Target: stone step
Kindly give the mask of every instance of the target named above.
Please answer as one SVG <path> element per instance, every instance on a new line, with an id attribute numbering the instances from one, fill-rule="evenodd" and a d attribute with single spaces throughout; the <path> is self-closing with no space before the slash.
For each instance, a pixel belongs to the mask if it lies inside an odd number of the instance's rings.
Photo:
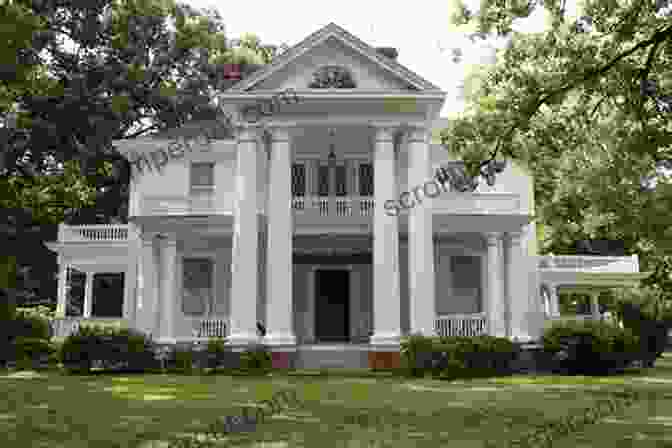
<path id="1" fill-rule="evenodd" d="M 305 350 L 299 349 L 296 358 L 296 368 L 305 369 L 336 368 L 368 368 L 368 350 L 339 349 L 335 348 L 324 349 L 314 348 L 315 349 Z"/>

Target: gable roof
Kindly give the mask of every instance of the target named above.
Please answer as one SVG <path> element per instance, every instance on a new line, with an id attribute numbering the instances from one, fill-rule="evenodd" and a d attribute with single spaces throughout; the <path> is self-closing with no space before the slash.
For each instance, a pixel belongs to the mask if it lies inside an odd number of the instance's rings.
<path id="1" fill-rule="evenodd" d="M 381 68 L 407 83 L 415 89 L 423 91 L 431 91 L 442 93 L 440 88 L 392 59 L 385 56 L 366 43 L 339 26 L 332 22 L 307 37 L 302 41 L 281 54 L 270 63 L 248 77 L 231 86 L 226 92 L 230 93 L 241 92 L 249 90 L 289 64 L 298 57 L 332 37 L 338 40 L 346 46 L 359 53 Z"/>

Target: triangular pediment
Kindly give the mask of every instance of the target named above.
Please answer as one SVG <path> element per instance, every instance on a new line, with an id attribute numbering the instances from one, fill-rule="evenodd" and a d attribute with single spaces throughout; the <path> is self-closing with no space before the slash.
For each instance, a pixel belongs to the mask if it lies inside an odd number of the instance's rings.
<path id="1" fill-rule="evenodd" d="M 335 24 L 331 23 L 288 50 L 271 63 L 232 87 L 229 92 L 246 92 L 292 88 L 299 90 L 314 88 L 320 90 L 310 84 L 326 72 L 328 77 L 344 74 L 352 78 L 355 86 L 349 86 L 351 90 L 407 92 L 441 92 L 440 88 L 404 67 L 395 60 L 380 53 L 375 49 Z"/>

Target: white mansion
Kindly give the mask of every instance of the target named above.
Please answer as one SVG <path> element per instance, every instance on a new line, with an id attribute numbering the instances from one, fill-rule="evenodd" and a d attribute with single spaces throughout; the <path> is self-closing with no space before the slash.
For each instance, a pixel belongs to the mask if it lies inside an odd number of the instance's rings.
<path id="1" fill-rule="evenodd" d="M 365 352 L 398 351 L 400 336 L 411 333 L 451 335 L 487 334 L 529 340 L 538 338 L 547 322 L 559 317 L 557 288 L 594 291 L 636 283 L 641 277 L 637 257 L 537 256 L 532 178 L 524 168 L 509 160 L 492 187 L 482 181 L 473 192 L 442 191 L 437 195 L 422 188 L 440 166 L 459 165 L 438 142 L 437 135 L 447 121 L 438 117 L 447 94 L 398 63 L 391 52 L 371 47 L 335 24 L 328 24 L 219 96 L 234 111 L 289 88 L 294 89 L 300 102 L 281 106 L 257 123 L 238 121 L 232 138 L 217 139 L 170 160 L 161 170 L 146 170 L 132 179 L 128 225 L 60 226 L 58 241 L 49 245 L 59 255 L 58 336 L 64 336 L 82 322 L 116 322 L 148 332 L 159 342 L 177 343 L 224 335 L 236 349 L 258 340 L 257 321 L 263 322 L 268 333 L 260 340 L 277 352 L 298 352 L 331 348 Z M 117 148 L 130 159 L 166 148 L 171 140 L 162 134 L 118 143 Z M 82 315 L 66 316 L 70 272 L 86 275 Z M 105 295 L 94 275 L 123 272 L 123 298 Z M 399 201 L 416 204 L 392 216 L 384 204 Z M 591 317 L 598 317 L 596 302 Z"/>

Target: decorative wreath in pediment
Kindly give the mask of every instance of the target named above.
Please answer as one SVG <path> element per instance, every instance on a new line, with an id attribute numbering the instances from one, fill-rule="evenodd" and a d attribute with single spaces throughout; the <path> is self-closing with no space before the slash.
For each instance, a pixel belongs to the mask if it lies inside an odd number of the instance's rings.
<path id="1" fill-rule="evenodd" d="M 313 81 L 309 84 L 308 88 L 355 88 L 356 85 L 349 70 L 340 66 L 323 66 L 313 74 Z"/>

